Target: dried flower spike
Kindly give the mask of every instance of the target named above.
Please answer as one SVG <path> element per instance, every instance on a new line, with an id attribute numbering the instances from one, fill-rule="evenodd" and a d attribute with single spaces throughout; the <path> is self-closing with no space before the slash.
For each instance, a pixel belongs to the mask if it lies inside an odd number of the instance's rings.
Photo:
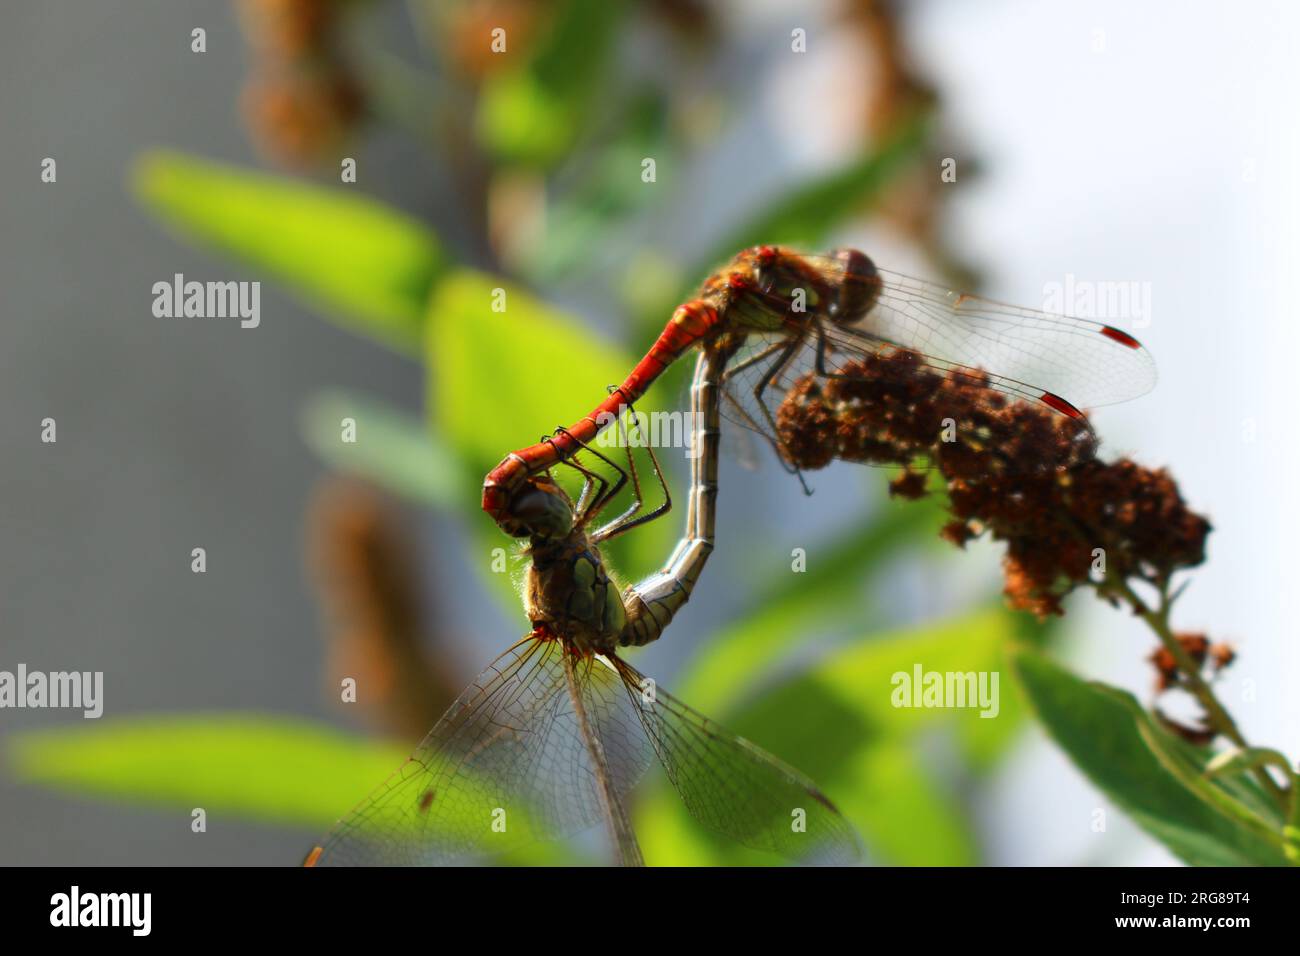
<path id="1" fill-rule="evenodd" d="M 1189 510 L 1167 471 L 1147 469 L 1125 458 L 1109 464 L 1097 458 L 1097 439 L 1086 423 L 1039 406 L 1009 399 L 990 405 L 983 373 L 957 368 L 943 375 L 927 367 L 916 352 L 893 350 L 848 365 L 845 378 L 822 379 L 809 373 L 795 383 L 777 411 L 778 429 L 791 463 L 807 470 L 823 467 L 835 458 L 904 468 L 891 485 L 891 494 L 914 499 L 926 488 L 917 464 L 933 466 L 946 480 L 952 521 L 942 531 L 944 538 L 959 546 L 984 533 L 1006 543 L 1005 592 L 1012 606 L 1043 616 L 1063 613 L 1061 601 L 1076 585 L 1093 583 L 1099 555 L 1111 574 L 1153 582 L 1166 580 L 1175 571 L 1202 563 L 1210 522 Z"/>

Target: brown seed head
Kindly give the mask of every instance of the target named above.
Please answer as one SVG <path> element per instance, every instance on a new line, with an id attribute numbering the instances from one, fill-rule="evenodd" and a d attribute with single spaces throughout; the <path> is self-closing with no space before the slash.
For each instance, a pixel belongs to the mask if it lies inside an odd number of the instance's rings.
<path id="1" fill-rule="evenodd" d="M 925 492 L 918 465 L 936 467 L 946 480 L 952 518 L 941 534 L 959 547 L 984 531 L 1008 545 L 1004 562 L 1006 594 L 1012 606 L 1043 616 L 1062 613 L 1061 599 L 1077 585 L 1088 583 L 1100 553 L 1110 574 L 1156 580 L 1203 562 L 1210 523 L 1187 508 L 1169 472 L 1145 468 L 1127 459 L 1107 463 L 1097 458 L 1097 439 L 1087 423 L 991 390 L 985 373 L 957 368 L 941 374 L 909 350 L 886 350 L 841 367 L 844 377 L 824 378 L 808 373 L 795 383 L 776 412 L 778 431 L 790 463 L 805 469 L 821 468 L 834 459 L 900 466 L 905 470 L 890 485 L 891 494 L 912 498 Z"/>

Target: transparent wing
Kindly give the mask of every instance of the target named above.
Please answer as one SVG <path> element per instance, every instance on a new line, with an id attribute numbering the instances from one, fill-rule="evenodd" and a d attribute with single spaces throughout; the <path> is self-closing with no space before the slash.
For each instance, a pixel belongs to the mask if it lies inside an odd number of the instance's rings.
<path id="1" fill-rule="evenodd" d="M 881 288 L 876 306 L 846 332 L 871 341 L 880 341 L 922 353 L 945 369 L 956 367 L 983 370 L 993 378 L 995 387 L 1005 384 L 1018 396 L 1023 389 L 1056 394 L 1081 409 L 1126 401 L 1148 392 L 1156 382 L 1155 364 L 1149 352 L 1127 333 L 1104 323 L 1038 311 L 950 290 L 931 282 L 880 270 Z M 832 260 L 814 258 L 823 269 Z"/>
<path id="2" fill-rule="evenodd" d="M 623 680 L 627 693 L 665 771 L 692 816 L 707 827 L 751 847 L 771 851 L 800 862 L 847 865 L 862 855 L 855 829 L 809 779 L 755 745 L 731 733 L 645 680 L 637 670 L 620 658 L 610 658 Z"/>
<path id="3" fill-rule="evenodd" d="M 800 334 L 790 330 L 748 337 L 745 349 L 729 363 L 723 409 L 728 418 L 765 436 L 786 458 L 805 462 L 842 457 L 873 463 L 874 443 L 869 436 L 854 438 L 855 454 L 845 456 L 830 448 L 821 456 L 815 445 L 844 425 L 830 405 L 853 393 L 851 386 L 809 386 L 809 378 L 869 380 L 876 395 L 860 389 L 854 400 L 877 405 L 857 420 L 915 435 L 946 419 L 942 409 L 916 400 L 927 386 L 950 385 L 945 396 L 959 398 L 958 433 L 973 456 L 985 454 L 992 422 L 1014 416 L 1040 432 L 1017 444 L 1018 460 L 997 464 L 1009 469 L 1035 468 L 1033 450 L 1059 455 L 1061 448 L 1087 448 L 1096 443 L 1081 409 L 1127 400 L 1147 392 L 1155 383 L 1155 365 L 1149 353 L 1132 336 L 1107 324 L 1009 305 L 884 270 L 862 275 L 846 274 L 843 259 L 800 254 L 784 267 L 806 277 L 819 304 Z M 820 422 L 827 436 L 802 436 L 803 454 L 789 456 L 791 437 L 777 429 L 781 406 L 798 385 L 804 402 L 809 394 L 829 404 L 789 418 L 806 431 Z M 844 287 L 840 301 L 872 303 L 858 319 L 835 319 L 835 290 Z M 773 312 L 780 315 L 790 308 L 788 293 L 770 292 Z M 1044 425 L 1011 404 L 1069 421 Z"/>
<path id="4" fill-rule="evenodd" d="M 1107 324 L 1010 305 L 885 270 L 869 275 L 847 274 L 841 259 L 800 253 L 795 262 L 811 284 L 826 292 L 844 286 L 844 300 L 875 303 L 857 320 L 838 322 L 822 317 L 805 338 L 825 350 L 855 359 L 893 349 L 918 353 L 928 368 L 940 374 L 963 373 L 979 378 L 988 389 L 1016 400 L 1042 404 L 1060 414 L 1128 400 L 1148 392 L 1156 382 L 1155 364 L 1149 352 L 1129 334 Z M 746 353 L 732 361 L 733 368 L 767 349 L 775 359 L 792 336 L 786 331 L 778 337 L 754 337 Z M 791 307 L 787 296 L 771 293 L 772 311 L 781 315 Z M 769 364 L 760 362 L 750 375 L 753 382 Z"/>
<path id="5" fill-rule="evenodd" d="M 526 638 L 493 662 L 457 700 L 405 763 L 386 781 L 338 823 L 309 862 L 318 865 L 428 865 L 499 853 L 534 841 L 557 838 L 584 830 L 600 820 L 600 801 L 591 764 L 568 694 L 560 642 L 537 636 Z M 650 764 L 653 752 L 617 675 L 607 667 L 589 660 L 578 664 L 578 676 L 587 717 L 602 742 L 615 791 L 628 793 Z"/>

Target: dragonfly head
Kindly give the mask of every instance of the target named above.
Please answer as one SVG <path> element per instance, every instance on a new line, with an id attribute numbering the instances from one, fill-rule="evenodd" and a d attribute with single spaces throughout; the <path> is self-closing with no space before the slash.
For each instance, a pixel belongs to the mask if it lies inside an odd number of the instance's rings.
<path id="1" fill-rule="evenodd" d="M 831 316 L 837 325 L 850 325 L 865 317 L 876 304 L 882 290 L 882 280 L 872 260 L 863 252 L 849 248 L 842 248 L 832 251 L 832 257 L 841 268 L 834 281 L 836 297 L 832 305 Z"/>
<path id="2" fill-rule="evenodd" d="M 532 476 L 511 499 L 505 519 L 500 523 L 503 530 L 515 537 L 563 538 L 572 531 L 574 520 L 572 504 L 563 490 L 545 475 Z"/>

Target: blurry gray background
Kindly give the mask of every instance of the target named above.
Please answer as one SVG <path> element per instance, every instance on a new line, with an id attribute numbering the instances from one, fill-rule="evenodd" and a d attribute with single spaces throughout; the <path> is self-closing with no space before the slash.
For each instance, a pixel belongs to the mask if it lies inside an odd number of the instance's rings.
<path id="1" fill-rule="evenodd" d="M 361 389 L 414 410 L 423 402 L 419 367 L 314 318 L 269 283 L 263 283 L 260 328 L 244 330 L 232 319 L 170 321 L 153 317 L 151 285 L 178 272 L 198 280 L 245 278 L 238 267 L 173 240 L 135 204 L 126 186 L 133 157 L 146 147 L 173 146 L 220 160 L 257 164 L 237 112 L 247 53 L 230 3 L 165 0 L 6 2 L 0 12 L 0 216 L 0 449 L 0 669 L 103 670 L 108 715 L 249 708 L 328 717 L 321 693 L 321 640 L 301 558 L 304 507 L 320 467 L 297 436 L 303 398 L 329 384 Z M 188 819 L 20 787 L 0 772 L 0 863 L 287 863 L 301 859 L 310 837 L 212 819 L 206 838 L 189 834 Z M 433 200 L 426 165 L 407 144 L 370 138 L 358 154 L 370 190 L 418 212 Z M 67 711 L 4 710 L 0 731 L 67 723 Z M 40 162 L 47 155 L 57 160 L 58 184 L 40 183 Z M 208 573 L 190 572 L 191 548 L 207 548 Z M 207 28 L 208 53 L 191 53 L 190 30 Z M 56 418 L 58 444 L 40 443 L 40 421 Z"/>

